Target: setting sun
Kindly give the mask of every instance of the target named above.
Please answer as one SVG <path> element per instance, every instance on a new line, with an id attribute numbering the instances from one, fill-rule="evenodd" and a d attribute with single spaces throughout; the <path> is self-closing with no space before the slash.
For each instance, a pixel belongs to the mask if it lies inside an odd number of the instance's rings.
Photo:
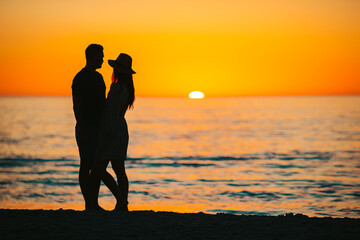
<path id="1" fill-rule="evenodd" d="M 204 98 L 204 94 L 202 92 L 198 91 L 194 91 L 190 93 L 189 96 L 190 99 L 200 99 Z"/>

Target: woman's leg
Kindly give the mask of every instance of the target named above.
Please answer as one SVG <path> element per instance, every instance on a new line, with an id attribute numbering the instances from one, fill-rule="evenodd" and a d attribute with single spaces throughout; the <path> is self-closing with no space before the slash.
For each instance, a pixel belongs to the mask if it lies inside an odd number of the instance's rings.
<path id="1" fill-rule="evenodd" d="M 120 202 L 119 201 L 120 206 L 125 208 L 125 206 L 127 210 L 128 198 L 128 194 L 129 184 L 127 176 L 125 169 L 125 161 L 123 160 L 113 160 L 115 161 L 111 161 L 112 167 L 117 177 L 119 190 L 120 190 L 122 198 Z"/>
<path id="2" fill-rule="evenodd" d="M 106 169 L 108 162 L 106 162 L 96 161 L 92 171 L 95 176 L 100 178 L 112 193 L 115 197 L 117 201 L 117 203 L 120 203 L 122 200 L 122 195 L 120 190 L 115 180 L 112 176 L 112 175 L 107 172 Z"/>

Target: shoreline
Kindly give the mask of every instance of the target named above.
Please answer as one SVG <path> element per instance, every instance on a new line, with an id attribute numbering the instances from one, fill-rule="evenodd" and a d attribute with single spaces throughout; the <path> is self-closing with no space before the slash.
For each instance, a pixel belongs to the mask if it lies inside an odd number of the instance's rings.
<path id="1" fill-rule="evenodd" d="M 69 210 L 24 210 L 0 209 L 1 239 L 241 239 L 346 239 L 356 239 L 360 234 L 360 218 L 309 217 L 301 214 L 289 214 L 277 216 L 237 215 L 221 213 L 216 214 L 194 213 L 161 212 L 147 211 L 113 212 L 93 212 Z"/>

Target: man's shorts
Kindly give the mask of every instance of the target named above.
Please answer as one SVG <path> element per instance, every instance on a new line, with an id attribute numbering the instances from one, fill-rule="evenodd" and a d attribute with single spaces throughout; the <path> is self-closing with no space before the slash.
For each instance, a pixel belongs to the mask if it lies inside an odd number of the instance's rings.
<path id="1" fill-rule="evenodd" d="M 81 127 L 80 128 L 78 124 L 76 124 L 75 131 L 76 140 L 79 150 L 80 159 L 84 159 L 93 161 L 95 157 L 97 147 L 98 139 L 99 128 L 98 126 L 90 125 L 81 125 Z M 85 135 L 86 137 L 83 136 Z"/>

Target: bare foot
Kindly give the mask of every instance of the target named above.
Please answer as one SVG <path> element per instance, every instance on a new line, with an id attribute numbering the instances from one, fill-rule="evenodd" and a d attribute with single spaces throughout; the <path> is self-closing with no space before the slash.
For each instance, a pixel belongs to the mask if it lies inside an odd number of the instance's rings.
<path id="1" fill-rule="evenodd" d="M 98 205 L 96 205 L 94 206 L 88 207 L 90 206 L 86 207 L 85 211 L 103 211 L 101 212 L 107 211 Z"/>
<path id="2" fill-rule="evenodd" d="M 116 204 L 116 205 L 113 211 L 117 211 L 126 212 L 130 211 L 128 209 L 127 203 L 125 204 L 123 204 L 119 205 L 121 204 Z"/>

